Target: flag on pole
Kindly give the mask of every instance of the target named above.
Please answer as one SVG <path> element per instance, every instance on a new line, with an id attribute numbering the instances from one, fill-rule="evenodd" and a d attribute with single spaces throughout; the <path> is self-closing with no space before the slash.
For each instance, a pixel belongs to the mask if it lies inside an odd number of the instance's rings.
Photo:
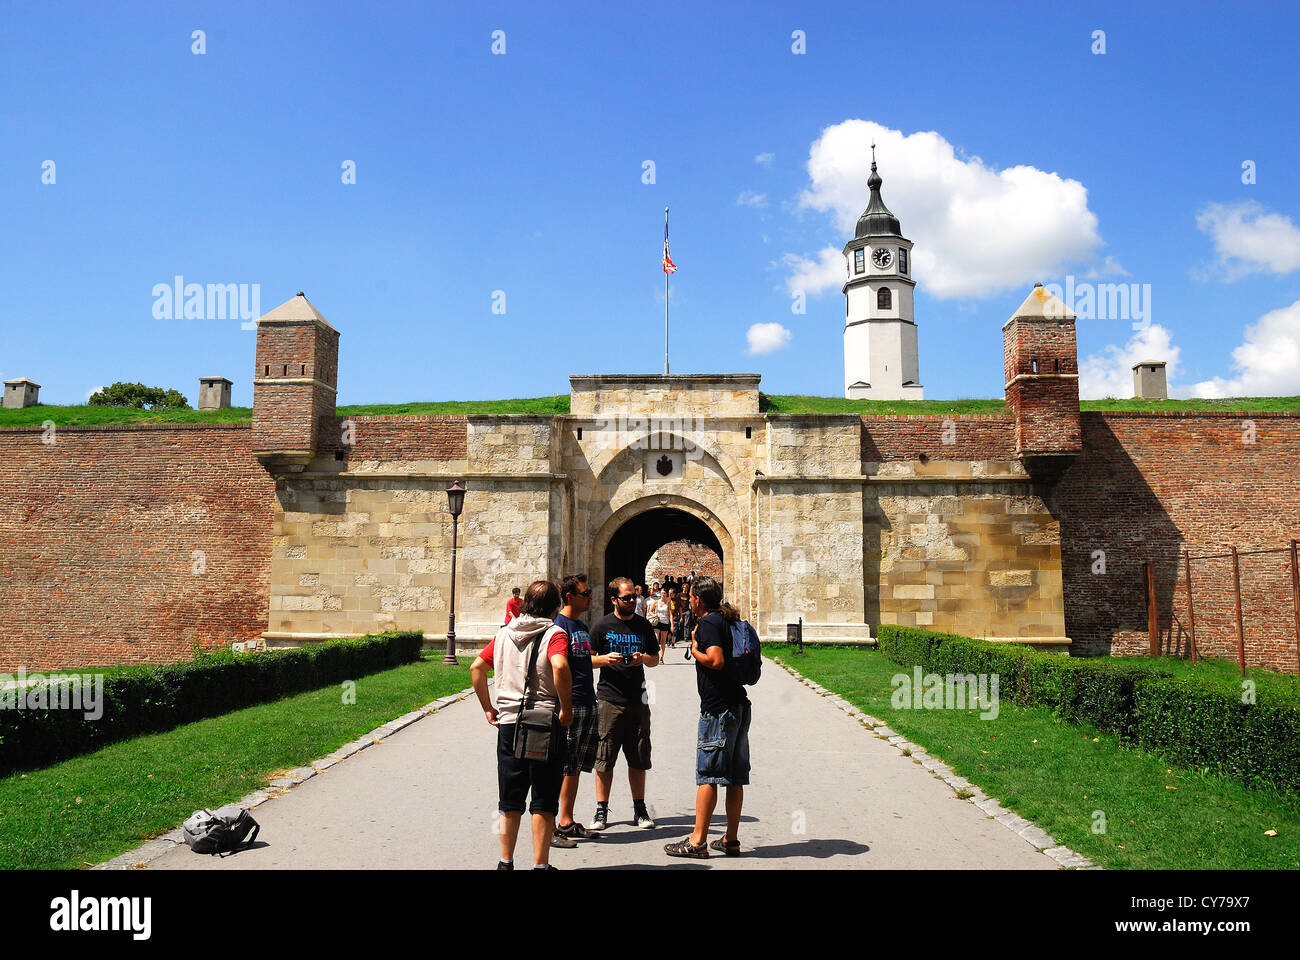
<path id="1" fill-rule="evenodd" d="M 667 208 L 665 214 L 665 229 L 663 259 L 662 267 L 665 274 L 675 273 L 677 268 L 670 257 L 669 250 L 668 225 Z"/>

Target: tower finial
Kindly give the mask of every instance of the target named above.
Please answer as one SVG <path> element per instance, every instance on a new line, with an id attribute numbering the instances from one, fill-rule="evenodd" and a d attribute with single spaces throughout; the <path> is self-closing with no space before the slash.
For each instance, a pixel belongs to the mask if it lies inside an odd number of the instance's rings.
<path id="1" fill-rule="evenodd" d="M 871 145 L 872 154 L 872 158 L 873 170 L 875 163 L 875 146 L 874 140 Z"/>

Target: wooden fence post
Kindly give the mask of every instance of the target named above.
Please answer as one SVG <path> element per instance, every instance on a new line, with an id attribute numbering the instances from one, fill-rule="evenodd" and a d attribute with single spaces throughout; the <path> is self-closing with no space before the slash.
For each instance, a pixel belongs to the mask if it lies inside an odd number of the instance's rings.
<path id="1" fill-rule="evenodd" d="M 1293 606 L 1295 618 L 1295 625 L 1297 648 L 1297 669 L 1300 674 L 1300 557 L 1298 557 L 1297 540 L 1293 538 L 1290 543 L 1292 585 L 1293 589 Z"/>
<path id="2" fill-rule="evenodd" d="M 1158 629 L 1158 617 L 1155 588 L 1154 568 L 1152 563 L 1144 563 L 1147 597 L 1147 611 L 1149 642 L 1149 652 L 1152 657 L 1160 657 L 1160 645 Z"/>
<path id="3" fill-rule="evenodd" d="M 1245 677 L 1244 629 L 1242 615 L 1239 564 L 1239 558 L 1237 549 L 1235 545 L 1230 547 L 1233 564 L 1236 615 L 1238 630 L 1238 651 L 1241 676 Z"/>

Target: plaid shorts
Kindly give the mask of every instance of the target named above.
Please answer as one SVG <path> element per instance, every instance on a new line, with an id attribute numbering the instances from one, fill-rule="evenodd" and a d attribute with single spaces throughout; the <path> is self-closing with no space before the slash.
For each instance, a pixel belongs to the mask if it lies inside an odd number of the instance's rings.
<path id="1" fill-rule="evenodd" d="M 567 750 L 564 771 L 565 776 L 573 776 L 583 772 L 590 773 L 594 767 L 599 739 L 598 728 L 598 712 L 596 706 L 579 705 L 575 703 L 572 708 L 573 712 L 573 722 L 567 730 Z"/>

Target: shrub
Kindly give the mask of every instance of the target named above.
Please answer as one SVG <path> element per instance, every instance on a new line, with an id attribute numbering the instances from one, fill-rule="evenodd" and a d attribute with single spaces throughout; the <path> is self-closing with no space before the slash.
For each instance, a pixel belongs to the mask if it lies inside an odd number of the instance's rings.
<path id="1" fill-rule="evenodd" d="M 227 651 L 205 654 L 191 662 L 136 668 L 104 677 L 102 717 L 88 720 L 80 709 L 0 710 L 0 775 L 43 766 L 131 737 L 168 730 L 176 726 L 394 667 L 419 659 L 423 635 L 413 631 L 331 641 L 301 648 L 253 654 L 237 654 Z"/>
<path id="2" fill-rule="evenodd" d="M 1176 676 L 1160 667 L 1158 659 L 1141 665 L 1102 658 L 1070 658 L 1016 644 L 1005 644 L 912 628 L 884 625 L 879 628 L 879 649 L 894 662 L 934 673 L 982 673 L 999 675 L 999 695 L 1015 703 L 1043 705 L 1071 724 L 1114 733 L 1123 741 L 1161 755 L 1181 765 L 1227 775 L 1249 784 L 1300 793 L 1300 695 L 1274 690 L 1254 704 L 1243 704 L 1240 686 L 1215 676 L 1196 677 Z"/>

